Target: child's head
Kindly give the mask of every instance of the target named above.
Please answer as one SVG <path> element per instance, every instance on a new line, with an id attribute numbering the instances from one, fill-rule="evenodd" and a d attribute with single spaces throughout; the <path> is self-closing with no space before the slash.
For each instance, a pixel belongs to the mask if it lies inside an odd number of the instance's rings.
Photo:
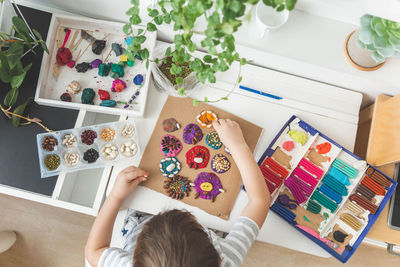
<path id="1" fill-rule="evenodd" d="M 218 267 L 220 260 L 218 253 L 214 247 L 208 235 L 191 213 L 178 210 L 171 210 L 155 216 L 144 225 L 142 232 L 138 236 L 134 253 L 133 262 L 133 267 L 167 267 L 171 266 L 178 267 L 183 267 L 187 266 L 196 267 Z"/>

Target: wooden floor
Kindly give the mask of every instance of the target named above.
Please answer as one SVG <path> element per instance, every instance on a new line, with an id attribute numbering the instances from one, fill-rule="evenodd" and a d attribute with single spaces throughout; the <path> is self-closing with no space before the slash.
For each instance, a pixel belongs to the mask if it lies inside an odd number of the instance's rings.
<path id="1" fill-rule="evenodd" d="M 0 255 L 0 267 L 8 267 L 80 267 L 84 266 L 84 258 L 83 253 L 86 240 L 94 218 L 62 209 L 0 194 L 0 230 L 14 230 L 19 234 L 16 244 L 8 251 Z M 321 266 L 326 267 L 343 265 L 334 258 L 326 259 L 259 242 L 256 242 L 247 255 L 244 266 L 248 267 L 275 266 Z M 362 245 L 346 265 L 349 266 L 372 266 L 381 267 L 400 266 L 400 257 L 390 255 L 384 250 Z"/>

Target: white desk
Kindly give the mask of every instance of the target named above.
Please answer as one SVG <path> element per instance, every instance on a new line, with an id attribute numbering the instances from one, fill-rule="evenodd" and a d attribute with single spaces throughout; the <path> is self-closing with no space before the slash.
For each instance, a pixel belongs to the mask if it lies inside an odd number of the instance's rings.
<path id="1" fill-rule="evenodd" d="M 253 66 L 246 66 L 243 70 L 243 83 L 254 88 L 268 88 L 268 92 L 284 96 L 292 97 L 297 95 L 301 102 L 292 99 L 282 102 L 238 91 L 230 97 L 229 101 L 220 102 L 215 104 L 216 107 L 221 108 L 246 119 L 264 128 L 258 144 L 254 153 L 255 159 L 259 158 L 274 136 L 291 115 L 295 114 L 343 145 L 352 151 L 354 145 L 357 128 L 358 112 L 361 102 L 361 94 L 326 85 L 281 73 Z M 128 198 L 123 207 L 128 207 L 141 211 L 154 214 L 166 209 L 179 208 L 191 211 L 204 226 L 227 232 L 241 212 L 247 202 L 247 196 L 244 190 L 240 192 L 231 213 L 230 220 L 226 221 L 208 214 L 201 210 L 170 198 L 162 194 L 141 186 Z M 271 211 L 258 236 L 258 240 L 319 256 L 326 257 L 331 255 L 302 235 Z M 167 96 L 156 91 L 151 85 L 144 119 L 136 119 L 142 152 L 150 137 L 160 112 Z M 109 194 L 116 176 L 127 164 L 114 166 L 107 191 Z M 213 88 L 205 88 L 197 94 L 212 96 L 214 94 L 224 94 L 224 90 Z M 225 85 L 232 73 L 227 72 L 219 77 L 217 87 Z M 124 216 L 120 216 L 116 225 L 120 225 Z M 321 98 L 325 98 L 325 102 L 321 107 Z M 138 166 L 139 161 L 130 163 Z M 327 109 L 322 106 L 332 107 Z M 117 226 L 116 232 L 120 230 Z"/>

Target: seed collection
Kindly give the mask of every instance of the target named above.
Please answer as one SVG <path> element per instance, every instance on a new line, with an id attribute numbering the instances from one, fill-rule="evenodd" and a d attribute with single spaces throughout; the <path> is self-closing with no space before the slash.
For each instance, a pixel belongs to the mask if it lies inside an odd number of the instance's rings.
<path id="1" fill-rule="evenodd" d="M 90 168 L 98 168 L 124 160 L 131 159 L 139 154 L 137 130 L 135 123 L 130 119 L 125 121 L 115 122 L 64 130 L 55 132 L 39 134 L 37 136 L 37 141 L 41 173 L 42 178 L 56 175 L 60 172 L 70 172 Z"/>

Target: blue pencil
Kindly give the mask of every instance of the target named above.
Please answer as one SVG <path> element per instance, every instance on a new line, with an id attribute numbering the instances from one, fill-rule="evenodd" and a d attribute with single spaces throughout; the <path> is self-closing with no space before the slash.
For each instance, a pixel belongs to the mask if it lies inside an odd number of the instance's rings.
<path id="1" fill-rule="evenodd" d="M 280 100 L 284 98 L 270 94 L 257 90 L 250 88 L 245 86 L 239 85 L 239 88 L 244 90 L 247 91 L 258 94 L 264 96 L 274 99 Z"/>

